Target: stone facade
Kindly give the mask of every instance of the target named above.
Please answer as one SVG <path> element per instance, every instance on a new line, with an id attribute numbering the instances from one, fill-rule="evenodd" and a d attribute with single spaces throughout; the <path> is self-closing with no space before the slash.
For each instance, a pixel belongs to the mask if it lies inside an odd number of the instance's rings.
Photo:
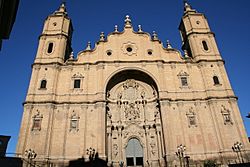
<path id="1" fill-rule="evenodd" d="M 238 141 L 243 145 L 242 158 L 246 161 L 249 148 L 249 143 L 237 103 L 237 99 L 232 89 L 224 66 L 224 62 L 217 48 L 214 35 L 211 31 L 204 15 L 192 9 L 190 5 L 185 3 L 184 14 L 179 27 L 183 43 L 184 56 L 169 44 L 165 48 L 155 33 L 151 35 L 142 31 L 140 26 L 138 31 L 134 31 L 130 17 L 126 16 L 124 29 L 121 33 L 116 29 L 106 37 L 102 33 L 94 49 L 89 46 L 74 58 L 71 47 L 72 25 L 65 8 L 64 4 L 45 20 L 43 31 L 39 39 L 39 45 L 35 61 L 32 67 L 32 74 L 25 103 L 17 150 L 20 155 L 25 158 L 25 150 L 31 149 L 37 152 L 36 163 L 45 164 L 51 163 L 57 166 L 66 166 L 68 161 L 83 157 L 88 159 L 91 151 L 97 153 L 101 159 L 108 160 L 108 165 L 118 166 L 122 164 L 127 167 L 131 161 L 140 166 L 177 166 L 185 164 L 184 156 L 189 156 L 189 165 L 202 164 L 204 160 L 215 159 L 217 163 L 225 165 L 232 162 L 238 161 L 236 154 L 232 150 L 233 144 Z M 181 145 L 185 145 L 184 155 L 176 148 Z M 132 148 L 136 148 L 133 153 Z"/>

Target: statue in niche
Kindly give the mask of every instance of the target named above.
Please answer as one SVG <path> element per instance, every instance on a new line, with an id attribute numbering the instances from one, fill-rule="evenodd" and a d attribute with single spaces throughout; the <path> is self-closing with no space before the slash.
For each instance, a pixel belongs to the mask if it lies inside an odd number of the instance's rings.
<path id="1" fill-rule="evenodd" d="M 230 112 L 229 108 L 228 110 L 223 104 L 221 107 L 221 112 L 223 116 L 225 126 L 227 124 L 233 124 Z"/>
<path id="2" fill-rule="evenodd" d="M 150 143 L 151 149 L 151 153 L 154 157 L 156 153 L 155 148 L 156 150 L 156 144 L 153 138 Z"/>
<path id="3" fill-rule="evenodd" d="M 108 99 L 110 96 L 110 90 L 108 90 L 107 93 L 106 97 L 107 96 Z"/>
<path id="4" fill-rule="evenodd" d="M 111 111 L 109 110 L 107 110 L 107 117 L 110 121 L 112 117 Z"/>
<path id="5" fill-rule="evenodd" d="M 118 100 L 119 99 L 122 99 L 122 93 L 120 91 L 117 95 Z"/>
<path id="6" fill-rule="evenodd" d="M 127 105 L 125 105 L 125 112 L 124 110 L 125 114 L 125 117 L 130 120 L 134 120 L 138 118 L 140 118 L 140 113 L 139 108 L 136 104 L 135 106 L 135 103 L 130 103 Z"/>
<path id="7" fill-rule="evenodd" d="M 197 127 L 196 116 L 196 112 L 195 114 L 194 110 L 192 106 L 190 109 L 189 107 L 189 111 L 186 113 L 188 120 L 188 127 Z"/>
<path id="8" fill-rule="evenodd" d="M 157 94 L 156 91 L 157 90 L 153 89 L 153 93 L 152 91 L 154 98 Z"/>
<path id="9" fill-rule="evenodd" d="M 160 114 L 159 109 L 157 103 L 155 103 L 155 108 L 154 115 L 155 113 L 155 118 L 160 118 Z"/>
<path id="10" fill-rule="evenodd" d="M 145 91 L 143 89 L 141 93 L 141 98 L 144 99 L 145 97 Z"/>
<path id="11" fill-rule="evenodd" d="M 116 158 L 118 154 L 118 146 L 119 145 L 115 144 L 113 146 L 113 153 Z"/>
<path id="12" fill-rule="evenodd" d="M 155 141 L 153 139 L 150 143 L 151 149 L 154 149 L 156 145 Z"/>

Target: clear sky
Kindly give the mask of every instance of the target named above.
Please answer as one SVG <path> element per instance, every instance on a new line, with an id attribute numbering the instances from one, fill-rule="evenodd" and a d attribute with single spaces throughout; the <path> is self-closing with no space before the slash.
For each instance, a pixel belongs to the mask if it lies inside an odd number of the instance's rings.
<path id="1" fill-rule="evenodd" d="M 0 135 L 11 135 L 7 153 L 14 153 L 19 131 L 23 109 L 22 104 L 25 99 L 31 73 L 31 65 L 33 62 L 36 54 L 38 43 L 38 38 L 41 33 L 44 21 L 47 16 L 55 11 L 61 5 L 61 0 L 21 0 L 20 3 L 15 23 L 9 40 L 3 42 L 2 50 L 0 52 L 0 67 L 1 75 L 0 90 L 1 94 L 0 99 L 1 108 L 0 125 Z M 180 50 L 181 46 L 181 39 L 178 31 L 178 27 L 183 13 L 183 5 L 182 0 L 136 0 L 68 0 L 66 4 L 68 13 L 73 22 L 74 31 L 72 45 L 75 54 L 84 49 L 88 41 L 91 41 L 92 47 L 99 38 L 101 30 L 107 34 L 113 31 L 115 23 L 121 32 L 123 29 L 125 15 L 130 14 L 134 28 L 136 31 L 138 23 L 142 25 L 143 31 L 151 33 L 155 30 L 158 34 L 159 38 L 165 45 L 168 38 L 173 47 Z M 250 55 L 250 0 L 188 0 L 193 8 L 200 12 L 205 14 L 212 30 L 216 35 L 217 43 L 224 61 L 233 88 L 235 93 L 239 98 L 238 102 L 248 135 L 250 137 L 250 119 L 245 117 L 250 110 L 250 77 L 249 73 Z"/>

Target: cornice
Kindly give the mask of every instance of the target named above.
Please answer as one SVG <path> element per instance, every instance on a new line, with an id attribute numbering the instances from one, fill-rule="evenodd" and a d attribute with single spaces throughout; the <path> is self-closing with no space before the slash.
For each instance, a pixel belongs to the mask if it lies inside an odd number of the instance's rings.
<path id="1" fill-rule="evenodd" d="M 234 96 L 230 96 L 218 97 L 210 96 L 205 98 L 201 98 L 183 99 L 179 98 L 181 99 L 162 98 L 161 98 L 156 99 L 160 102 L 166 101 L 171 102 L 188 102 L 207 101 L 220 100 L 227 99 L 231 100 L 233 99 L 238 100 L 238 97 Z M 53 104 L 57 105 L 64 104 L 88 104 L 105 103 L 109 101 L 104 99 L 102 100 L 86 101 L 76 102 L 62 101 L 60 102 L 52 100 L 50 101 L 27 101 L 23 102 L 23 105 L 40 104 Z"/>
<path id="2" fill-rule="evenodd" d="M 109 61 L 97 61 L 92 63 L 90 62 L 85 62 L 81 63 L 77 62 L 78 63 L 74 62 L 67 63 L 69 62 L 63 63 L 56 62 L 44 63 L 34 63 L 33 62 L 32 67 L 38 65 L 54 65 L 56 64 L 60 66 L 73 66 L 90 65 L 106 64 L 125 63 L 123 64 L 128 63 L 134 64 L 143 63 L 160 63 L 158 62 L 165 64 L 196 64 L 204 62 L 208 63 L 221 62 L 225 63 L 225 61 L 221 59 L 212 60 L 208 60 L 204 59 L 196 61 L 188 59 L 187 60 L 183 59 L 183 61 L 165 61 L 161 59 L 162 60 L 158 59 L 160 60 L 146 60 L 128 61 L 117 60 Z"/>

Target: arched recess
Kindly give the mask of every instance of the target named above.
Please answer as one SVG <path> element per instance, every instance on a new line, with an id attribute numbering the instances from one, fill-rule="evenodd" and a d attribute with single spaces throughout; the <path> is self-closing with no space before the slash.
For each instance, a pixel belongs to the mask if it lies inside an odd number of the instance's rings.
<path id="1" fill-rule="evenodd" d="M 129 70 L 125 69 L 113 75 L 108 81 L 106 85 L 106 92 L 112 88 L 112 87 L 118 83 L 127 79 L 131 79 L 136 78 L 138 80 L 148 82 L 148 84 L 149 84 L 154 87 L 154 88 L 158 93 L 158 87 L 154 79 L 148 74 L 142 71 L 135 69 L 131 70 L 130 68 Z"/>
<path id="2" fill-rule="evenodd" d="M 158 166 L 163 154 L 162 132 L 160 108 L 158 100 L 159 95 L 156 83 L 149 75 L 141 71 L 135 70 L 124 70 L 111 77 L 106 86 L 106 116 L 107 146 L 106 151 L 109 163 L 115 166 L 119 166 L 121 162 L 126 166 L 127 160 L 126 149 L 131 138 L 135 138 L 145 147 L 141 147 L 143 154 L 141 160 L 143 160 L 143 165 L 150 163 L 157 167 Z"/>

